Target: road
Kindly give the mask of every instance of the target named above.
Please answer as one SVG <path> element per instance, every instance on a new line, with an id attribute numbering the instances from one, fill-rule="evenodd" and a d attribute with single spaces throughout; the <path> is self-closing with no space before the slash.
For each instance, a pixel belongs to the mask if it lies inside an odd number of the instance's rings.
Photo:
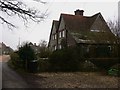
<path id="1" fill-rule="evenodd" d="M 0 89 L 2 89 L 2 57 L 0 57 Z"/>
<path id="2" fill-rule="evenodd" d="M 10 68 L 8 67 L 7 62 L 10 58 L 8 57 L 10 56 L 2 56 L 2 60 L 1 60 L 0 61 L 2 61 L 2 65 L 1 63 L 0 65 L 0 69 L 2 66 L 2 88 L 29 88 L 28 84 L 27 84 L 25 80 L 24 82 L 24 79 L 18 74 Z M 1 58 L 1 57 L 0 55 L 0 60 Z"/>

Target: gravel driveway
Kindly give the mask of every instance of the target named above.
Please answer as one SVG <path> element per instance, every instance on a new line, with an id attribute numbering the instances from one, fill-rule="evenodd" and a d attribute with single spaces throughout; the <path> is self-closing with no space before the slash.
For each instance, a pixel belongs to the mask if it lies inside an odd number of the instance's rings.
<path id="1" fill-rule="evenodd" d="M 36 87 L 39 88 L 119 88 L 119 85 L 118 80 L 120 80 L 120 78 L 111 76 L 108 76 L 104 74 L 102 74 L 99 72 L 76 72 L 72 73 L 42 73 L 34 74 L 24 75 L 24 77 L 29 84 L 32 84 L 36 89 Z"/>

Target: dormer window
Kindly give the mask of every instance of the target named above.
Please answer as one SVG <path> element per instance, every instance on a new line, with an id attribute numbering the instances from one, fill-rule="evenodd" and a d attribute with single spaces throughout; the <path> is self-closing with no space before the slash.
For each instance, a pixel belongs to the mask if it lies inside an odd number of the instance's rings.
<path id="1" fill-rule="evenodd" d="M 94 31 L 93 29 L 89 31 L 94 32 L 100 32 L 100 30 L 95 29 Z"/>

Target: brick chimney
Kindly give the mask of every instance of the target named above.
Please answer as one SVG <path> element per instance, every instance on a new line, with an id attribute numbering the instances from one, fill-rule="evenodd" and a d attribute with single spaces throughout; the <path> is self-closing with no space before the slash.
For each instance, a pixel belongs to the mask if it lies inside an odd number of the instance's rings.
<path id="1" fill-rule="evenodd" d="M 84 10 L 82 10 L 76 9 L 78 10 L 74 11 L 75 15 L 82 15 L 83 17 L 83 14 Z"/>

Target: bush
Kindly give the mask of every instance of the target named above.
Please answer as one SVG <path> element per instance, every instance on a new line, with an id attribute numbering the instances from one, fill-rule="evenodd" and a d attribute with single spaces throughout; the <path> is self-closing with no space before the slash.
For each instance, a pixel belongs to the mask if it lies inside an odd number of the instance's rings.
<path id="1" fill-rule="evenodd" d="M 30 60 L 28 61 L 33 60 L 36 58 L 34 50 L 30 47 L 30 45 L 26 43 L 26 44 L 20 47 L 18 52 L 20 59 L 25 60 Z"/>
<path id="2" fill-rule="evenodd" d="M 100 69 L 98 67 L 91 62 L 87 60 L 86 61 L 81 63 L 80 65 L 81 67 L 80 66 L 80 71 L 91 72 L 98 71 Z"/>
<path id="3" fill-rule="evenodd" d="M 36 60 L 36 56 L 34 50 L 30 47 L 29 43 L 25 43 L 23 46 L 19 47 L 19 49 L 18 54 L 20 58 L 22 61 L 22 63 L 24 67 L 24 69 L 28 70 L 28 66 L 30 61 L 34 60 L 35 58 Z M 31 67 L 29 67 L 29 68 L 33 68 Z"/>
<path id="4" fill-rule="evenodd" d="M 52 53 L 50 57 L 49 56 L 50 61 L 49 59 L 50 63 L 50 70 L 53 71 L 78 71 L 80 66 L 80 61 L 81 59 L 79 54 L 76 50 L 75 48 L 68 48 L 66 49 L 58 50 Z"/>
<path id="5" fill-rule="evenodd" d="M 38 64 L 38 71 L 40 72 L 44 72 L 49 71 L 49 67 L 50 63 L 49 63 L 48 59 L 41 59 L 43 58 L 39 59 Z"/>
<path id="6" fill-rule="evenodd" d="M 30 61 L 28 64 L 28 72 L 33 73 L 39 72 L 38 71 L 38 60 L 32 60 L 34 61 Z"/>
<path id="7" fill-rule="evenodd" d="M 14 68 L 22 68 L 23 66 L 23 64 L 22 64 L 18 54 L 15 52 L 13 53 L 11 53 L 10 56 L 11 60 L 10 60 L 12 65 L 13 65 Z"/>
<path id="8" fill-rule="evenodd" d="M 117 64 L 109 68 L 108 73 L 110 75 L 115 76 L 119 76 L 120 78 L 120 64 Z"/>
<path id="9" fill-rule="evenodd" d="M 46 48 L 46 50 L 44 51 L 39 51 L 41 52 L 37 54 L 38 58 L 48 58 L 50 56 L 51 52 Z"/>
<path id="10" fill-rule="evenodd" d="M 89 60 L 94 64 L 101 69 L 107 70 L 112 66 L 117 63 L 119 63 L 119 60 L 115 58 L 110 58 L 112 59 L 108 58 L 96 58 Z"/>

